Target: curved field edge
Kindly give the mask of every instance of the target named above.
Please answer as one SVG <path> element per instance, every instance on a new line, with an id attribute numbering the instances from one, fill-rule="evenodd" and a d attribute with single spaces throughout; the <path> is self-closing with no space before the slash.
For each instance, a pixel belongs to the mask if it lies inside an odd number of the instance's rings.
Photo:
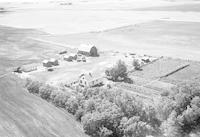
<path id="1" fill-rule="evenodd" d="M 86 136 L 83 132 L 81 127 L 79 123 L 77 123 L 71 115 L 57 108 L 51 104 L 45 101 L 40 98 L 29 93 L 21 86 L 21 81 L 17 78 L 11 75 L 5 77 L 0 79 L 0 132 L 0 136 L 13 137 L 52 137 L 84 137 Z"/>

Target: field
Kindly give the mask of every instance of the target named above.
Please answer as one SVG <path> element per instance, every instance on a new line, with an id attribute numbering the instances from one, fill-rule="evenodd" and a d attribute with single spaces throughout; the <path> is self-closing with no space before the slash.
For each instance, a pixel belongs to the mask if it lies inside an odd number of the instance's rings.
<path id="1" fill-rule="evenodd" d="M 132 58 L 125 58 L 126 53 L 134 53 L 142 55 L 146 54 L 158 57 L 165 56 L 152 64 L 144 66 L 141 71 L 135 71 L 128 74 L 129 78 L 133 79 L 133 84 L 129 84 L 121 82 L 113 84 L 113 88 L 132 94 L 143 102 L 148 105 L 155 103 L 160 96 L 165 92 L 172 92 L 174 87 L 181 82 L 199 80 L 200 78 L 200 23 L 200 1 L 179 0 L 175 1 L 149 0 L 128 0 L 124 1 L 120 0 L 99 0 L 73 1 L 71 5 L 62 4 L 53 0 L 49 3 L 44 2 L 41 5 L 36 2 L 10 3 L 0 3 L 0 92 L 0 137 L 85 137 L 81 126 L 70 114 L 63 110 L 58 108 L 36 96 L 28 93 L 26 89 L 24 89 L 22 80 L 11 73 L 13 69 L 20 66 L 34 63 L 38 64 L 39 69 L 33 72 L 18 74 L 21 76 L 34 78 L 36 80 L 47 83 L 53 86 L 60 86 L 60 84 L 77 79 L 80 74 L 88 72 L 92 72 L 95 76 L 104 76 L 106 68 L 111 67 L 120 59 L 125 61 L 125 62 L 131 70 Z M 61 51 L 73 48 L 78 48 L 80 44 L 94 44 L 100 52 L 100 57 L 87 57 L 87 62 L 66 62 L 57 54 Z M 51 73 L 42 67 L 42 60 L 51 58 L 55 58 L 59 60 L 59 66 L 55 67 Z M 180 67 L 189 64 L 186 68 L 176 70 Z M 175 71 L 175 73 L 169 73 Z"/>
<path id="2" fill-rule="evenodd" d="M 76 47 L 83 43 L 92 43 L 97 46 L 101 50 L 113 50 L 143 54 L 158 56 L 166 56 L 174 58 L 179 58 L 188 60 L 200 60 L 199 53 L 200 55 L 200 45 L 199 47 L 200 39 L 199 40 L 200 32 L 196 30 L 200 30 L 200 23 L 196 22 L 167 21 L 150 21 L 152 22 L 140 23 L 141 24 L 127 26 L 98 32 L 75 34 L 68 35 L 50 36 L 44 36 L 43 39 L 60 43 L 70 44 Z"/>
<path id="3" fill-rule="evenodd" d="M 75 137 L 86 136 L 83 132 L 80 124 L 75 122 L 74 118 L 63 110 L 59 109 L 45 101 L 36 96 L 29 93 L 22 86 L 22 81 L 11 73 L 14 67 L 20 66 L 24 64 L 28 64 L 41 62 L 42 59 L 52 55 L 48 53 L 54 53 L 56 48 L 57 51 L 60 47 L 50 46 L 44 43 L 40 43 L 36 41 L 31 41 L 26 39 L 26 36 L 35 36 L 46 35 L 38 31 L 35 31 L 30 29 L 26 30 L 0 26 L 0 90 L 0 129 L 0 136 L 2 137 L 6 136 L 7 137 L 45 137 L 49 136 L 54 137 Z"/>
<path id="4" fill-rule="evenodd" d="M 80 124 L 76 122 L 71 115 L 47 102 L 43 100 L 38 97 L 27 92 L 21 85 L 21 80 L 12 75 L 10 75 L 0 79 L 0 90 L 1 88 L 0 97 L 0 136 L 2 137 L 6 136 L 7 137 L 48 137 L 46 136 L 53 137 L 81 137 L 87 136 L 83 132 Z"/>

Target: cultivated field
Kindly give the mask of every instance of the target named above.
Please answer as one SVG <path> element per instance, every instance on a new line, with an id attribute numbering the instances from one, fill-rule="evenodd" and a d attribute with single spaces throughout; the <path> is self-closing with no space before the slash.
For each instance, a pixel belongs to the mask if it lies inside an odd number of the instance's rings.
<path id="1" fill-rule="evenodd" d="M 197 22 L 191 22 L 169 21 L 151 21 L 153 22 L 141 23 L 136 25 L 132 25 L 100 32 L 86 33 L 77 34 L 71 35 L 52 36 L 44 37 L 43 39 L 60 43 L 65 43 L 77 46 L 82 43 L 92 43 L 102 50 L 111 50 L 124 51 L 136 53 L 152 55 L 157 56 L 167 56 L 169 57 L 193 60 L 200 60 L 199 53 L 200 55 L 200 47 L 199 45 L 200 41 L 199 37 L 200 35 L 200 31 L 198 31 L 200 28 L 200 24 Z"/>
<path id="2" fill-rule="evenodd" d="M 126 57 L 127 54 L 132 53 L 143 55 L 145 54 L 157 57 L 165 56 L 164 57 L 152 63 L 145 66 L 140 70 L 129 72 L 128 77 L 134 82 L 131 84 L 121 82 L 117 83 L 109 81 L 110 86 L 124 92 L 130 93 L 141 100 L 144 104 L 151 105 L 155 103 L 164 93 L 173 91 L 172 89 L 179 83 L 187 81 L 200 80 L 200 24 L 200 6 L 199 1 L 179 0 L 175 1 L 149 0 L 115 0 L 105 0 L 100 1 L 96 0 L 91 0 L 85 1 L 75 0 L 69 3 L 52 1 L 42 3 L 41 6 L 38 2 L 8 3 L 4 3 L 0 5 L 0 105 L 0 137 L 85 137 L 80 123 L 75 122 L 74 118 L 68 113 L 54 106 L 49 102 L 42 100 L 38 96 L 30 94 L 23 86 L 23 80 L 12 74 L 13 69 L 24 65 L 37 64 L 38 70 L 26 73 L 21 73 L 17 76 L 24 78 L 29 78 L 49 84 L 52 86 L 60 86 L 79 77 L 83 73 L 92 73 L 96 76 L 104 77 L 106 69 L 113 66 L 119 59 L 123 60 L 127 65 L 129 70 L 133 70 L 132 62 L 134 58 Z M 100 57 L 86 57 L 87 62 L 79 62 L 75 61 L 71 62 L 64 61 L 58 53 L 64 50 L 70 51 L 73 48 L 78 48 L 80 44 L 92 44 L 96 46 L 100 52 Z M 42 66 L 42 61 L 51 58 L 58 59 L 59 65 L 53 68 L 51 72 Z"/>
<path id="3" fill-rule="evenodd" d="M 0 108 L 1 106 L 0 113 L 0 136 L 2 137 L 6 136 L 7 137 L 48 137 L 46 136 L 53 137 L 58 137 L 56 136 L 63 137 L 85 137 L 86 135 L 82 132 L 81 125 L 73 119 L 73 117 L 69 114 L 47 102 L 43 100 L 38 97 L 27 92 L 21 85 L 21 80 L 12 75 L 10 75 L 0 79 Z"/>

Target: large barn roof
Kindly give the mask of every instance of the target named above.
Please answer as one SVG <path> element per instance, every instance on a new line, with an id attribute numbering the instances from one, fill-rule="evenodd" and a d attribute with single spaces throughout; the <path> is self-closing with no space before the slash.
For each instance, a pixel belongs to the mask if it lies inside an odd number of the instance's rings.
<path id="1" fill-rule="evenodd" d="M 87 44 L 81 44 L 79 47 L 79 51 L 83 51 L 90 52 L 90 50 L 93 45 Z"/>

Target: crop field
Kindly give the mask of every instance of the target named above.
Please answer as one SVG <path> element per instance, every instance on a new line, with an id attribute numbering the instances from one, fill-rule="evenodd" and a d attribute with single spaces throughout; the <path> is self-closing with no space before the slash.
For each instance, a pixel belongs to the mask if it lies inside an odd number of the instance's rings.
<path id="1" fill-rule="evenodd" d="M 190 81 L 197 79 L 199 79 L 200 77 L 200 63 L 195 61 L 190 61 L 189 65 L 190 63 L 190 65 L 184 69 L 177 72 L 165 78 L 162 78 L 161 81 L 172 83 L 176 84 L 177 83 L 183 82 Z"/>
<path id="2" fill-rule="evenodd" d="M 157 61 L 142 68 L 142 71 L 136 71 L 132 73 L 132 75 L 144 78 L 151 79 L 157 79 L 177 69 L 177 67 L 181 66 L 189 62 L 184 60 L 178 59 L 166 58 L 162 58 L 164 59 L 161 59 Z"/>
<path id="3" fill-rule="evenodd" d="M 22 87 L 21 83 L 22 81 L 14 76 L 15 75 L 10 74 L 9 76 L 5 76 L 4 78 L 0 78 L 0 90 L 1 88 L 0 97 L 0 108 L 1 106 L 0 113 L 0 137 L 24 137 L 22 136 L 30 137 L 45 137 L 49 136 L 54 137 L 60 136 L 58 137 L 86 137 L 86 135 L 81 131 L 81 127 L 79 123 L 74 120 L 71 115 L 58 108 L 36 96 L 30 94 Z"/>

